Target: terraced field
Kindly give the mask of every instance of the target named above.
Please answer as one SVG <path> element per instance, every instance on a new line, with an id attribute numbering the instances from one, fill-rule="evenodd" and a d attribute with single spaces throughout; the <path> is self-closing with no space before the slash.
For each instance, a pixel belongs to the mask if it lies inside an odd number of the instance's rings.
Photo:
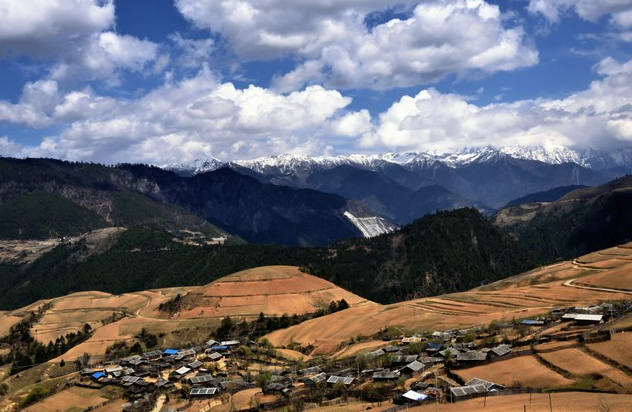
<path id="1" fill-rule="evenodd" d="M 387 326 L 396 327 L 403 331 L 419 332 L 484 325 L 494 320 L 527 318 L 547 313 L 555 307 L 587 306 L 605 301 L 618 301 L 630 298 L 630 292 L 625 288 L 632 284 L 632 242 L 621 246 L 594 253 L 577 259 L 544 267 L 465 292 L 415 300 L 384 306 L 375 306 L 358 310 L 348 310 L 319 319 L 312 320 L 285 330 L 273 332 L 267 336 L 275 345 L 285 345 L 291 340 L 316 346 L 318 354 L 337 350 L 339 344 L 358 334 L 369 336 Z M 327 349 L 319 346 L 326 343 Z"/>

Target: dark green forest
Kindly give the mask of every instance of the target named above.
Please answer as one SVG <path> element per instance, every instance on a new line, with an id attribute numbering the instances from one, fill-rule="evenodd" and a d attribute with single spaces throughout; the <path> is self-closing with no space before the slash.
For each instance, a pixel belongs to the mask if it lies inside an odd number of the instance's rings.
<path id="1" fill-rule="evenodd" d="M 55 297 L 82 290 L 99 290 L 117 294 L 145 289 L 183 285 L 201 285 L 238 271 L 259 266 L 280 264 L 298 266 L 311 273 L 329 280 L 355 293 L 377 302 L 388 303 L 412 297 L 460 291 L 515 274 L 530 268 L 534 262 L 521 247 L 474 209 L 463 209 L 424 217 L 395 233 L 371 239 L 354 239 L 338 243 L 328 248 L 302 248 L 252 244 L 228 246 L 194 246 L 175 241 L 173 234 L 138 228 L 126 230 L 109 250 L 80 259 L 87 246 L 84 242 L 60 245 L 31 264 L 18 266 L 6 263 L 0 265 L 0 308 L 5 309 L 20 307 L 39 299 Z"/>

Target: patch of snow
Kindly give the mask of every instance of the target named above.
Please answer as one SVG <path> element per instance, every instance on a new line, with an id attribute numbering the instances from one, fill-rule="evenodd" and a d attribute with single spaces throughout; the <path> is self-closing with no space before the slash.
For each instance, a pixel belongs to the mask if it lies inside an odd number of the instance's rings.
<path id="1" fill-rule="evenodd" d="M 365 238 L 371 238 L 383 234 L 392 232 L 398 228 L 394 226 L 385 219 L 377 216 L 365 217 L 357 217 L 348 211 L 344 211 L 344 216 L 356 226 L 363 234 Z"/>

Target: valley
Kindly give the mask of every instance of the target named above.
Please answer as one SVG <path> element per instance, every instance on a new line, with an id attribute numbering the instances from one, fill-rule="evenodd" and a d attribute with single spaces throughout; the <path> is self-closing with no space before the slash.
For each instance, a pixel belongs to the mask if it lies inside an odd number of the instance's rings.
<path id="1" fill-rule="evenodd" d="M 306 320 L 283 329 L 268 332 L 264 337 L 275 348 L 276 356 L 262 347 L 239 343 L 243 347 L 251 346 L 257 360 L 272 355 L 263 365 L 277 365 L 279 371 L 313 365 L 334 371 L 346 364 L 386 362 L 392 357 L 370 359 L 368 355 L 394 345 L 400 353 L 409 353 L 421 343 L 428 352 L 436 342 L 443 348 L 461 341 L 472 330 L 471 341 L 483 348 L 508 340 L 512 343 L 513 352 L 490 363 L 467 365 L 455 354 L 456 366 L 446 359 L 438 358 L 461 383 L 477 377 L 516 390 L 535 391 L 530 397 L 535 406 L 544 402 L 537 392 L 546 389 L 587 389 L 627 394 L 632 392 L 632 360 L 624 349 L 630 342 L 628 334 L 617 332 L 628 328 L 629 315 L 613 317 L 604 325 L 572 326 L 549 315 L 562 307 L 567 313 L 574 308 L 596 308 L 601 302 L 629 302 L 632 292 L 628 288 L 632 271 L 632 244 L 628 243 L 527 272 L 464 292 L 381 305 L 352 294 L 322 279 L 303 273 L 297 267 L 281 266 L 263 267 L 239 272 L 206 285 L 158 289 L 115 295 L 99 292 L 81 292 L 35 303 L 27 307 L 1 313 L 2 335 L 30 312 L 42 313 L 30 329 L 33 337 L 44 344 L 91 325 L 91 336 L 65 353 L 32 370 L 52 377 L 62 361 L 73 363 L 75 359 L 87 358 L 94 369 L 112 356 L 113 347 L 129 350 L 140 336 L 155 335 L 157 348 L 200 347 L 229 317 L 236 323 L 250 322 L 254 326 L 260 319 L 307 314 L 327 308 L 330 302 L 345 300 L 349 308 Z M 39 385 L 25 372 L 3 379 L 9 389 L 6 406 Z M 262 403 L 287 402 L 312 394 L 305 383 L 293 386 L 291 398 L 260 394 L 261 389 L 247 389 L 250 398 Z M 244 348 L 231 354 L 223 353 L 224 363 L 205 362 L 231 379 L 247 376 L 228 367 L 228 363 L 242 365 Z M 584 403 L 596 404 L 603 398 L 617 410 L 630 402 L 625 395 L 587 394 Z M 112 385 L 102 383 L 92 390 L 96 405 L 122 405 L 103 392 Z M 348 396 L 360 396 L 358 390 L 369 391 L 371 381 L 355 374 L 353 367 L 346 374 L 361 382 L 350 388 Z M 598 330 L 614 333 L 602 342 L 584 343 L 580 337 Z M 404 384 L 406 388 L 418 382 L 433 383 L 434 373 L 413 374 Z M 574 396 L 555 392 L 556 407 L 573 407 Z M 490 395 L 486 402 L 499 408 L 511 399 L 525 399 L 517 395 L 494 397 Z M 545 319 L 545 326 L 520 326 L 523 319 Z M 244 366 L 254 377 L 264 373 L 266 366 Z M 449 400 L 450 386 L 441 386 L 443 402 Z M 220 410 L 228 399 L 221 396 L 212 401 Z M 160 310 L 168 302 L 179 302 L 175 310 Z M 473 410 L 480 406 L 480 400 L 464 401 Z M 202 408 L 208 402 L 192 400 L 192 408 Z M 411 357 L 430 363 L 428 353 Z M 54 396 L 68 401 L 64 394 L 75 389 L 65 389 Z M 61 375 L 74 383 L 79 375 Z M 453 410 L 450 404 L 441 403 L 441 410 Z M 386 384 L 391 394 L 400 386 Z M 428 363 L 427 371 L 440 370 Z M 202 348 L 199 359 L 205 356 Z M 232 338 L 243 339 L 243 334 Z"/>

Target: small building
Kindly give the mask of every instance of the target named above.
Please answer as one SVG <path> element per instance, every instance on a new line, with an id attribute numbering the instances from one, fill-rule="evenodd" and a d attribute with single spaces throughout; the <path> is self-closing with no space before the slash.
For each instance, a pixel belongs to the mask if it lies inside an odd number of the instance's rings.
<path id="1" fill-rule="evenodd" d="M 187 367 L 193 370 L 196 370 L 202 367 L 203 365 L 203 363 L 197 360 L 191 362 L 186 365 Z"/>
<path id="2" fill-rule="evenodd" d="M 162 352 L 163 356 L 174 356 L 178 354 L 179 352 L 178 350 L 174 349 L 167 349 Z"/>
<path id="3" fill-rule="evenodd" d="M 236 340 L 226 340 L 228 341 L 223 341 L 219 344 L 222 346 L 226 346 L 230 348 L 238 347 L 241 344 L 240 341 Z"/>
<path id="4" fill-rule="evenodd" d="M 475 377 L 465 383 L 465 386 L 471 386 L 484 385 L 486 389 L 486 391 L 490 392 L 493 391 L 504 390 L 505 386 L 478 378 Z"/>
<path id="5" fill-rule="evenodd" d="M 163 356 L 163 352 L 162 352 L 159 350 L 155 350 L 153 351 L 145 352 L 140 356 L 143 358 L 149 360 L 154 360 L 158 359 Z"/>
<path id="6" fill-rule="evenodd" d="M 229 347 L 225 345 L 217 345 L 210 347 L 210 350 L 216 352 L 218 352 L 224 354 L 230 352 L 230 347 Z"/>
<path id="7" fill-rule="evenodd" d="M 382 371 L 374 372 L 372 376 L 372 380 L 375 381 L 379 381 L 398 380 L 401 375 L 400 371 L 395 371 L 386 370 Z"/>
<path id="8" fill-rule="evenodd" d="M 220 384 L 222 388 L 223 389 L 229 392 L 233 393 L 247 388 L 250 386 L 247 382 L 242 379 L 236 379 L 234 380 L 222 381 Z"/>
<path id="9" fill-rule="evenodd" d="M 318 366 L 314 366 L 312 367 L 305 368 L 297 371 L 298 374 L 303 376 L 307 376 L 319 374 L 324 371 Z"/>
<path id="10" fill-rule="evenodd" d="M 495 347 L 490 350 L 490 356 L 495 357 L 499 357 L 507 355 L 511 353 L 512 349 L 511 345 L 507 344 L 502 344 Z"/>
<path id="11" fill-rule="evenodd" d="M 308 386 L 315 386 L 319 383 L 324 381 L 328 379 L 327 378 L 326 373 L 322 372 L 320 373 L 312 376 L 303 381 L 307 387 Z"/>
<path id="12" fill-rule="evenodd" d="M 366 356 L 378 357 L 379 356 L 385 355 L 386 352 L 382 349 L 378 349 L 367 353 Z"/>
<path id="13" fill-rule="evenodd" d="M 401 370 L 402 373 L 408 375 L 412 375 L 423 371 L 425 367 L 423 363 L 420 362 L 416 360 L 412 362 L 403 367 Z"/>
<path id="14" fill-rule="evenodd" d="M 445 358 L 447 358 L 450 357 L 448 356 L 457 357 L 461 352 L 456 349 L 452 347 L 450 347 L 440 352 L 437 353 Z"/>
<path id="15" fill-rule="evenodd" d="M 477 363 L 486 361 L 487 357 L 487 353 L 476 351 L 469 351 L 467 352 L 462 352 L 457 354 L 456 358 L 457 362 L 462 363 Z"/>
<path id="16" fill-rule="evenodd" d="M 411 336 L 413 337 L 403 337 L 401 341 L 402 344 L 418 343 L 422 342 L 423 339 L 421 337 L 415 336 Z"/>
<path id="17" fill-rule="evenodd" d="M 189 394 L 192 398 L 196 398 L 211 397 L 217 394 L 219 390 L 217 387 L 208 388 L 204 388 L 200 387 L 201 388 L 192 388 Z"/>
<path id="18" fill-rule="evenodd" d="M 327 379 L 327 383 L 329 384 L 333 384 L 342 383 L 347 386 L 352 384 L 355 378 L 351 377 L 345 377 L 332 375 Z"/>
<path id="19" fill-rule="evenodd" d="M 453 402 L 478 396 L 484 394 L 488 392 L 486 385 L 482 384 L 465 386 L 455 387 L 451 387 L 449 392 L 450 396 L 450 401 Z"/>
<path id="20" fill-rule="evenodd" d="M 414 390 L 410 390 L 408 391 L 402 395 L 402 397 L 410 401 L 415 402 L 422 402 L 429 398 L 429 396 L 415 391 Z"/>
<path id="21" fill-rule="evenodd" d="M 391 346 L 387 346 L 383 348 L 383 351 L 387 353 L 395 353 L 400 351 L 400 347 L 395 345 Z"/>
<path id="22" fill-rule="evenodd" d="M 410 363 L 416 360 L 417 360 L 417 355 L 396 355 L 391 358 L 391 363 L 394 364 L 405 364 Z"/>
<path id="23" fill-rule="evenodd" d="M 597 324 L 601 323 L 603 319 L 603 315 L 591 314 L 577 314 L 575 318 L 574 319 L 575 324 L 580 325 L 586 325 Z"/>
<path id="24" fill-rule="evenodd" d="M 207 361 L 214 362 L 220 360 L 223 356 L 221 353 L 217 352 L 213 352 L 206 354 L 201 357 L 202 360 Z"/>
<path id="25" fill-rule="evenodd" d="M 100 371 L 92 374 L 91 377 L 93 380 L 98 381 L 98 380 L 107 376 L 106 373 Z"/>
<path id="26" fill-rule="evenodd" d="M 192 371 L 193 370 L 185 366 L 179 368 L 174 371 L 175 375 L 181 378 L 182 377 L 186 375 Z"/>
<path id="27" fill-rule="evenodd" d="M 216 381 L 216 380 L 213 376 L 209 374 L 204 374 L 206 375 L 200 375 L 188 378 L 187 381 L 190 385 L 201 385 L 208 386 L 207 384 L 210 382 Z M 217 385 L 213 385 L 211 386 L 215 386 Z"/>

